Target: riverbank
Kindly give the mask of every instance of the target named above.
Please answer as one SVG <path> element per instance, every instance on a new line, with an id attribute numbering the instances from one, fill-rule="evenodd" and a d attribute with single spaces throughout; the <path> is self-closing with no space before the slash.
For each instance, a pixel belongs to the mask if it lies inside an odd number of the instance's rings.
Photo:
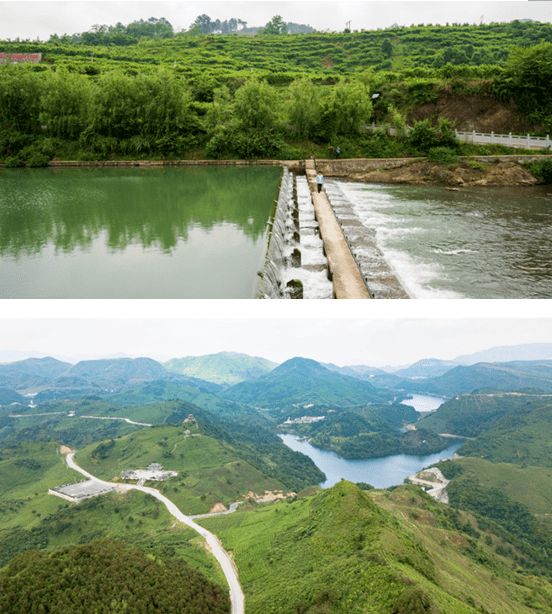
<path id="1" fill-rule="evenodd" d="M 430 185 L 439 185 L 447 187 L 476 186 L 537 186 L 540 182 L 520 162 L 511 159 L 505 160 L 492 159 L 488 161 L 470 158 L 461 158 L 458 163 L 450 164 L 431 162 L 425 159 L 408 162 L 398 168 L 369 170 L 364 172 L 352 172 L 341 178 L 352 181 L 371 183 Z"/>

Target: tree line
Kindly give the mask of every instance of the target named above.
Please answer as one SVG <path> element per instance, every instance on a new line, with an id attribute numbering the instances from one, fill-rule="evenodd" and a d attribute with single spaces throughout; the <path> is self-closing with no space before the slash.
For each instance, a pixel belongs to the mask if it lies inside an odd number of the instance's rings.
<path id="1" fill-rule="evenodd" d="M 143 64 L 138 68 L 118 61 L 56 62 L 51 65 L 0 65 L 0 159 L 15 161 L 15 165 L 31 160 L 31 165 L 44 164 L 55 156 L 86 160 L 102 160 L 114 156 L 131 159 L 149 157 L 177 158 L 194 157 L 194 151 L 208 158 L 257 158 L 294 159 L 316 154 L 337 138 L 347 145 L 344 155 L 374 157 L 374 139 L 363 134 L 363 126 L 371 121 L 387 121 L 403 127 L 408 113 L 414 106 L 437 100 L 439 96 L 465 92 L 491 96 L 508 101 L 511 97 L 530 121 L 545 131 L 552 127 L 552 95 L 548 86 L 552 77 L 552 43 L 544 42 L 534 46 L 513 49 L 505 66 L 472 66 L 447 64 L 441 68 L 415 67 L 393 72 L 368 69 L 349 76 L 270 71 L 236 71 L 219 67 L 201 70 L 201 51 L 189 67 Z M 391 146 L 387 142 L 378 155 L 403 155 L 421 150 L 413 142 Z M 373 93 L 380 94 L 374 105 Z"/>

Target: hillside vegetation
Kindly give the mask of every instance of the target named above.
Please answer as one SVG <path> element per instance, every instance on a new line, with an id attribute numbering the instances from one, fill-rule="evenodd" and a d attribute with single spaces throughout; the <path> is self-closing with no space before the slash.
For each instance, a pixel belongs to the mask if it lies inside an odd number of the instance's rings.
<path id="1" fill-rule="evenodd" d="M 442 405 L 434 412 L 421 419 L 417 426 L 439 433 L 446 433 L 473 438 L 490 428 L 502 417 L 521 408 L 534 400 L 541 400 L 540 396 L 536 394 L 513 392 L 514 393 L 492 392 L 487 393 L 465 394 L 448 401 Z"/>
<path id="2" fill-rule="evenodd" d="M 385 134 L 365 135 L 362 127 L 370 121 L 389 121 L 402 130 L 407 122 L 445 118 L 453 123 L 462 111 L 444 108 L 444 100 L 463 100 L 463 109 L 477 109 L 476 100 L 493 99 L 506 110 L 512 131 L 545 133 L 552 124 L 552 100 L 549 90 L 552 48 L 551 24 L 515 21 L 509 24 L 416 26 L 364 32 L 292 34 L 265 33 L 249 37 L 230 34 L 173 33 L 170 24 L 155 22 L 150 33 L 130 34 L 104 26 L 87 35 L 52 37 L 47 43 L 8 41 L 1 43 L 4 53 L 42 53 L 42 62 L 36 65 L 0 66 L 0 158 L 9 166 L 46 164 L 53 158 L 80 160 L 133 159 L 262 158 L 291 159 L 326 156 L 328 144 L 338 137 L 345 157 L 385 157 L 419 155 L 431 147 L 455 145 L 441 129 L 433 136 L 433 143 L 411 139 L 389 140 Z M 487 123 L 485 130 L 505 131 Z"/>
<path id="3" fill-rule="evenodd" d="M 109 599 L 113 585 L 105 584 L 109 611 L 149 611 L 149 572 L 195 569 L 189 579 L 179 584 L 201 585 L 208 596 L 227 592 L 222 572 L 195 532 L 175 521 L 163 504 L 142 492 L 109 493 L 75 504 L 47 494 L 49 488 L 83 479 L 68 468 L 60 444 L 76 448 L 76 461 L 95 476 L 121 483 L 121 471 L 158 463 L 179 474 L 163 482 L 149 482 L 187 514 L 202 514 L 240 500 L 243 504 L 232 514 L 199 519 L 232 553 L 246 597 L 246 614 L 365 614 L 518 614 L 548 612 L 552 609 L 552 523 L 548 512 L 552 501 L 550 445 L 550 396 L 531 388 L 510 393 L 486 388 L 448 401 L 421 421 L 412 406 L 385 402 L 403 394 L 374 388 L 368 381 L 330 371 L 315 361 L 295 358 L 251 382 L 244 382 L 223 391 L 224 397 L 239 392 L 241 406 L 196 388 L 201 407 L 180 399 L 156 401 L 183 388 L 176 381 L 156 380 L 131 383 L 136 374 L 129 362 L 82 365 L 81 377 L 118 382 L 118 391 L 106 398 L 90 397 L 16 408 L 20 417 L 10 417 L 12 406 L 0 408 L 0 599 L 9 596 L 8 612 L 38 607 L 42 598 L 64 605 L 67 594 L 80 600 L 103 575 L 78 583 L 69 570 L 77 558 L 93 561 L 99 571 L 115 549 L 139 574 L 143 588 L 134 590 L 124 568 L 119 572 L 130 592 Z M 443 431 L 475 438 L 458 449 L 462 458 L 437 463 L 448 480 L 449 506 L 435 501 L 418 486 L 400 485 L 382 491 L 343 480 L 325 491 L 315 486 L 325 478 L 310 459 L 286 447 L 275 433 L 279 419 L 290 416 L 326 416 L 325 420 L 310 423 L 288 422 L 285 427 L 347 457 L 364 458 L 400 452 L 427 453 L 427 446 L 449 446 L 451 441 L 437 435 Z M 515 362 L 474 367 L 472 385 L 493 383 L 496 373 L 505 381 L 548 381 L 550 361 Z M 13 379 L 63 377 L 65 365 L 47 360 L 11 366 L 3 373 Z M 257 501 L 267 490 L 289 496 L 283 501 Z M 259 399 L 271 398 L 274 405 L 270 411 L 254 409 Z M 125 399 L 155 398 L 154 403 L 125 405 Z M 199 609 L 207 613 L 213 602 L 199 589 L 194 592 L 208 600 Z M 158 377 L 155 363 L 143 371 L 145 377 Z M 469 367 L 455 384 L 470 385 Z M 416 430 L 400 432 L 406 423 L 414 423 Z M 179 591 L 170 584 L 167 595 Z M 396 386 L 408 379 L 395 377 Z M 49 573 L 58 570 L 56 583 Z"/>
<path id="4" fill-rule="evenodd" d="M 417 488 L 401 487 L 392 492 L 378 491 L 365 493 L 349 482 L 342 481 L 333 487 L 313 496 L 251 512 L 239 512 L 231 516 L 201 520 L 201 524 L 220 535 L 226 548 L 233 551 L 246 595 L 247 613 L 365 613 L 397 614 L 446 612 L 450 614 L 489 612 L 502 614 L 546 610 L 552 603 L 552 593 L 549 584 L 539 578 L 512 570 L 507 560 L 494 554 L 481 533 L 474 538 L 474 518 L 437 504 Z M 502 540 L 488 532 L 490 542 Z"/>
<path id="5" fill-rule="evenodd" d="M 129 548 L 124 542 L 105 539 L 87 544 L 63 549 L 53 553 L 29 551 L 16 556 L 4 571 L 0 571 L 0 611 L 6 614 L 17 614 L 24 611 L 29 612 L 60 614 L 69 610 L 77 614 L 95 614 L 99 612 L 132 612 L 136 614 L 147 613 L 152 611 L 169 614 L 177 610 L 191 614 L 222 614 L 230 612 L 230 601 L 226 591 L 210 582 L 203 576 L 179 560 L 153 560 L 138 550 Z"/>

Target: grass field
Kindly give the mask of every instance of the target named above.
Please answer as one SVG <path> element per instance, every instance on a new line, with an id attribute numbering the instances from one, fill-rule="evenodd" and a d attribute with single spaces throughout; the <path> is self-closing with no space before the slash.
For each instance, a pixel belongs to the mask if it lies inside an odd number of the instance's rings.
<path id="1" fill-rule="evenodd" d="M 83 476 L 66 466 L 65 457 L 59 454 L 59 445 L 53 442 L 43 442 L 26 444 L 13 448 L 0 449 L 0 530 L 18 526 L 28 528 L 36 526 L 42 518 L 55 512 L 63 504 L 63 500 L 47 494 L 49 489 L 66 483 L 80 481 Z"/>

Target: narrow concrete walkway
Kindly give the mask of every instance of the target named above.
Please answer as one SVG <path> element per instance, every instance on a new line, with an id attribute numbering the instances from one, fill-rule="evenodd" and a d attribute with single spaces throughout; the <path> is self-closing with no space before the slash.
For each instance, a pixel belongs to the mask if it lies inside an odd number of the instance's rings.
<path id="1" fill-rule="evenodd" d="M 324 192 L 318 193 L 316 178 L 316 172 L 313 160 L 306 160 L 306 174 L 319 227 L 321 237 L 323 241 L 334 290 L 335 299 L 370 299 L 371 297 L 360 271 Z"/>

